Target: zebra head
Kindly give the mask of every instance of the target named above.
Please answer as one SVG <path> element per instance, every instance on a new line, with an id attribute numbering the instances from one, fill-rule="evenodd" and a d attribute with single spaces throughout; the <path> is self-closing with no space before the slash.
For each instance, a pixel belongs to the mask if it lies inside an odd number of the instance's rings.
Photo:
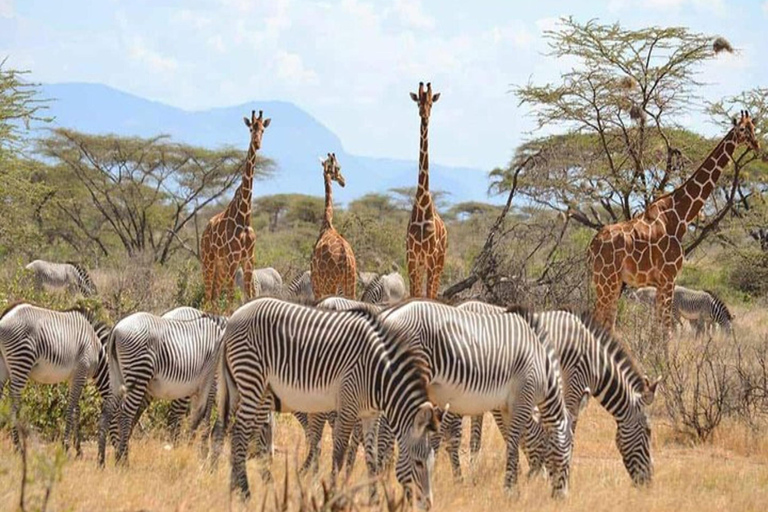
<path id="1" fill-rule="evenodd" d="M 653 402 L 658 385 L 661 380 L 661 376 L 651 383 L 646 375 L 643 380 L 644 388 L 634 407 L 630 407 L 624 417 L 617 422 L 616 444 L 622 456 L 623 462 L 635 485 L 639 486 L 651 484 L 653 471 L 653 463 L 650 451 L 651 428 L 646 411 L 646 407 L 650 406 Z"/>
<path id="2" fill-rule="evenodd" d="M 432 507 L 433 495 L 431 483 L 434 466 L 434 451 L 429 441 L 429 437 L 439 431 L 439 418 L 436 408 L 429 402 L 425 402 L 417 409 L 410 432 L 405 438 L 399 454 L 396 469 L 397 478 L 404 485 L 406 498 L 410 502 L 415 494 L 417 508 L 424 510 L 428 510 Z"/>

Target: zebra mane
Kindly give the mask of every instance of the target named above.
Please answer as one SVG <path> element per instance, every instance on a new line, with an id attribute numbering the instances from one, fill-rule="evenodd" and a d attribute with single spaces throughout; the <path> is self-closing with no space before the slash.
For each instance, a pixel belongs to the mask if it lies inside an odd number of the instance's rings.
<path id="1" fill-rule="evenodd" d="M 643 373 L 625 343 L 609 331 L 593 317 L 591 313 L 583 310 L 579 311 L 572 308 L 559 308 L 557 310 L 572 314 L 577 317 L 597 341 L 602 346 L 606 348 L 608 353 L 612 354 L 617 363 L 625 363 L 616 365 L 625 368 L 630 377 L 630 382 L 633 388 L 637 391 L 642 392 L 646 389 L 646 385 Z"/>
<path id="2" fill-rule="evenodd" d="M 78 284 L 81 288 L 81 290 L 84 294 L 97 293 L 96 287 L 86 267 L 79 263 L 74 261 L 67 261 L 66 263 L 74 267 L 76 270 L 78 278 Z"/>
<path id="3" fill-rule="evenodd" d="M 34 305 L 24 300 L 17 300 L 8 304 L 4 310 L 0 314 L 0 320 L 7 314 L 18 306 L 23 305 Z"/>
<path id="4" fill-rule="evenodd" d="M 361 297 L 361 301 L 366 302 L 366 297 L 370 298 L 370 295 L 377 289 L 383 289 L 382 280 L 382 275 L 376 275 L 368 284 L 365 288 Z"/>
<path id="5" fill-rule="evenodd" d="M 715 305 L 721 307 L 725 313 L 729 321 L 733 321 L 734 317 L 723 300 L 714 291 L 708 290 L 702 290 L 709 294 L 712 298 Z"/>

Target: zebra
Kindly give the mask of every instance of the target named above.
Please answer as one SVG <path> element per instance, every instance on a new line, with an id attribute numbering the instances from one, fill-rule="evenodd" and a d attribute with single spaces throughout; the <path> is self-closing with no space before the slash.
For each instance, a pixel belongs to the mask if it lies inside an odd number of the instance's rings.
<path id="1" fill-rule="evenodd" d="M 559 364 L 551 347 L 541 339 L 547 337 L 532 316 L 524 311 L 502 315 L 485 315 L 462 310 L 434 301 L 412 299 L 384 311 L 379 315 L 384 325 L 407 332 L 411 345 L 428 364 L 430 382 L 429 387 L 430 397 L 437 405 L 448 404 L 452 414 L 473 415 L 500 409 L 507 443 L 507 458 L 504 487 L 513 489 L 517 481 L 520 436 L 532 421 L 534 405 L 539 407 L 542 426 L 549 433 L 549 462 L 552 469 L 552 495 L 558 497 L 567 495 L 572 451 L 572 428 L 563 395 Z"/>
<path id="2" fill-rule="evenodd" d="M 190 424 L 190 433 L 194 431 L 202 420 L 208 408 L 211 389 L 214 384 L 215 354 L 225 328 L 225 319 L 188 311 L 184 310 L 169 313 L 189 320 L 159 317 L 148 313 L 136 313 L 125 318 L 113 327 L 109 340 L 108 359 L 112 398 L 103 406 L 99 436 L 99 459 L 103 461 L 107 428 L 117 406 L 119 439 L 116 455 L 117 463 L 128 461 L 128 444 L 131 427 L 147 394 L 153 397 L 172 400 L 191 397 L 193 414 Z"/>
<path id="3" fill-rule="evenodd" d="M 733 316 L 723 301 L 713 292 L 705 290 L 701 291 L 687 288 L 680 286 L 675 286 L 673 297 L 672 310 L 673 317 L 679 325 L 681 317 L 695 325 L 697 337 L 703 334 L 709 326 L 718 325 L 726 334 L 731 334 Z M 643 287 L 627 294 L 631 300 L 650 305 L 655 304 L 656 291 L 655 287 Z"/>
<path id="4" fill-rule="evenodd" d="M 292 281 L 287 288 L 287 293 L 288 297 L 303 303 L 310 303 L 315 300 L 314 298 L 314 294 L 311 283 L 311 271 L 307 270 Z"/>
<path id="5" fill-rule="evenodd" d="M 584 393 L 586 389 L 617 421 L 616 443 L 627 471 L 636 486 L 652 482 L 653 465 L 650 449 L 651 431 L 646 409 L 653 403 L 660 378 L 652 382 L 640 371 L 624 344 L 602 328 L 587 314 L 577 315 L 569 311 L 559 310 L 539 313 L 534 316 L 541 327 L 548 335 L 548 341 L 553 345 L 559 359 L 563 376 L 565 400 L 575 429 L 579 413 L 586 405 Z M 528 456 L 533 474 L 542 467 L 544 456 L 542 449 L 545 443 L 544 433 L 535 425 L 526 437 Z M 468 301 L 458 306 L 459 309 L 489 314 L 505 312 L 504 308 L 477 301 Z M 473 422 L 471 449 L 479 450 L 482 415 L 478 420 L 479 428 L 475 429 Z M 450 423 L 455 420 L 446 415 L 442 423 L 455 434 L 456 430 Z"/>
<path id="6" fill-rule="evenodd" d="M 82 308 L 75 308 L 64 311 L 54 311 L 23 302 L 10 305 L 0 316 L 0 398 L 6 381 L 9 380 L 12 416 L 12 435 L 14 444 L 17 449 L 21 447 L 17 426 L 17 421 L 22 391 L 29 379 L 45 384 L 56 384 L 69 381 L 69 392 L 63 444 L 66 452 L 70 446 L 70 436 L 74 439 L 76 454 L 81 455 L 79 420 L 80 410 L 79 400 L 84 386 L 96 373 L 102 341 L 110 331 L 89 312 Z"/>
<path id="7" fill-rule="evenodd" d="M 50 262 L 42 260 L 35 260 L 25 266 L 25 269 L 31 271 L 34 276 L 36 289 L 39 291 L 44 288 L 55 289 L 66 289 L 72 293 L 79 291 L 85 296 L 91 296 L 96 294 L 97 290 L 87 270 L 81 265 L 75 262 L 59 263 Z"/>
<path id="8" fill-rule="evenodd" d="M 238 309 L 230 318 L 221 347 L 217 422 L 214 431 L 214 462 L 219 453 L 230 410 L 236 409 L 231 444 L 231 489 L 238 490 L 246 500 L 250 495 L 245 464 L 246 449 L 255 427 L 262 428 L 268 423 L 270 406 L 265 399 L 270 389 L 278 409 L 320 413 L 337 411 L 333 438 L 333 482 L 343 465 L 348 440 L 356 418 L 361 418 L 367 431 L 374 422 L 376 411 L 383 411 L 399 442 L 400 450 L 396 472 L 398 480 L 406 486 L 406 495 L 416 498 L 418 507 L 429 508 L 432 503 L 431 477 L 434 455 L 428 443 L 428 432 L 437 430 L 437 417 L 427 395 L 426 369 L 419 358 L 401 341 L 401 332 L 384 327 L 368 310 L 328 311 L 270 298 L 258 298 Z M 269 469 L 263 469 L 262 478 L 269 478 Z"/>
<path id="9" fill-rule="evenodd" d="M 365 288 L 361 298 L 362 302 L 385 305 L 393 305 L 406 297 L 406 290 L 405 283 L 402 276 L 397 272 L 393 272 L 388 274 L 376 276 Z"/>
<path id="10" fill-rule="evenodd" d="M 253 272 L 254 289 L 258 295 L 262 295 L 279 296 L 282 292 L 283 283 L 282 278 L 276 269 L 269 267 L 256 269 Z M 235 283 L 241 290 L 245 291 L 242 267 L 238 267 L 235 274 Z"/>

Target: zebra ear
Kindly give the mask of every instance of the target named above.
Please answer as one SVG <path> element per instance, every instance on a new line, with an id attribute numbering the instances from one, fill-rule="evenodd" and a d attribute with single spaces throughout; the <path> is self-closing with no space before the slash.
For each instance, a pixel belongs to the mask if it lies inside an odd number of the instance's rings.
<path id="1" fill-rule="evenodd" d="M 645 386 L 646 388 L 642 396 L 643 402 L 647 405 L 652 404 L 654 400 L 656 391 L 660 382 L 662 381 L 662 376 L 657 377 L 657 379 L 651 383 L 647 376 L 645 376 L 644 379 Z"/>
<path id="2" fill-rule="evenodd" d="M 431 403 L 426 402 L 420 406 L 415 416 L 413 426 L 413 432 L 415 437 L 419 437 L 426 432 L 438 432 L 438 420 L 435 409 Z"/>
<path id="3" fill-rule="evenodd" d="M 591 395 L 591 390 L 589 387 L 585 387 L 583 391 L 583 393 L 579 403 L 579 407 L 578 409 L 579 413 L 583 412 L 586 407 L 587 407 L 589 398 Z"/>

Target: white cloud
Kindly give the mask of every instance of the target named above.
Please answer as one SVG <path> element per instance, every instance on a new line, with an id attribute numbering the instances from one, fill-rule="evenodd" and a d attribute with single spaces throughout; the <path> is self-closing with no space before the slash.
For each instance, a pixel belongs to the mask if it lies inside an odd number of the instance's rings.
<path id="1" fill-rule="evenodd" d="M 299 84 L 300 85 L 315 83 L 317 82 L 317 73 L 310 69 L 306 68 L 301 57 L 297 54 L 283 51 L 281 51 L 276 54 L 275 61 L 276 73 L 279 78 L 293 85 Z"/>
<path id="2" fill-rule="evenodd" d="M 178 62 L 172 58 L 164 56 L 158 52 L 148 47 L 141 37 L 135 36 L 129 44 L 128 49 L 128 54 L 131 59 L 149 68 L 151 71 L 159 73 L 167 73 L 176 71 L 178 67 Z"/>
<path id="3" fill-rule="evenodd" d="M 399 20 L 405 27 L 416 29 L 433 29 L 435 25 L 435 19 L 425 13 L 420 0 L 394 0 L 393 9 Z"/>
<path id="4" fill-rule="evenodd" d="M 762 6 L 763 13 L 767 16 L 768 16 L 768 0 L 764 2 Z"/>
<path id="5" fill-rule="evenodd" d="M 726 14 L 724 0 L 611 0 L 608 5 L 609 11 L 614 12 L 618 12 L 630 8 L 644 8 L 665 11 L 678 11 L 685 6 L 690 6 L 697 11 L 722 16 Z"/>
<path id="6" fill-rule="evenodd" d="M 15 15 L 14 0 L 0 0 L 0 18 L 13 18 Z"/>

